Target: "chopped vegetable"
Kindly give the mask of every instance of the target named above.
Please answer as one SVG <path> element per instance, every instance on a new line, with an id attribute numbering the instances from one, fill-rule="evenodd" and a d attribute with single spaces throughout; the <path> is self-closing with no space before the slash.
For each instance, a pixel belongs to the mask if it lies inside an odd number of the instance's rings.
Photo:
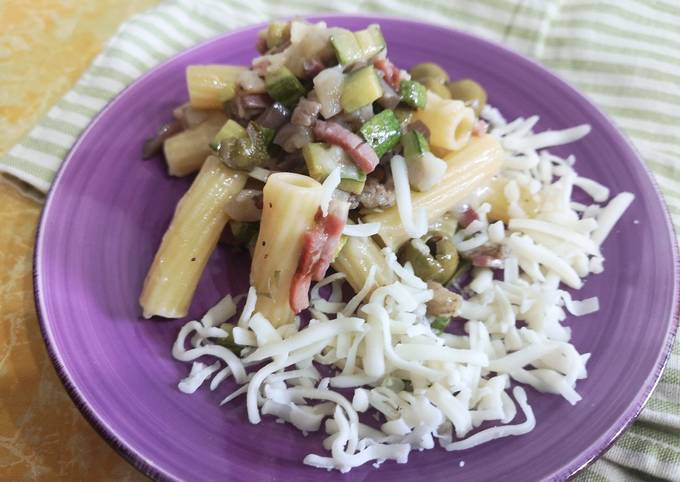
<path id="1" fill-rule="evenodd" d="M 259 223 L 255 222 L 241 222 L 232 220 L 228 223 L 235 241 L 242 244 L 246 245 L 252 241 L 252 239 L 257 237 L 259 230 Z"/>
<path id="2" fill-rule="evenodd" d="M 304 87 L 288 68 L 284 66 L 273 72 L 267 74 L 265 81 L 267 91 L 271 97 L 280 102 L 285 106 L 289 108 L 293 107 L 297 102 L 306 92 Z"/>
<path id="3" fill-rule="evenodd" d="M 210 144 L 210 147 L 217 151 L 219 147 L 222 142 L 228 139 L 235 139 L 247 136 L 246 135 L 246 130 L 240 125 L 236 122 L 230 119 L 224 125 L 220 130 L 215 136 Z"/>
<path id="4" fill-rule="evenodd" d="M 314 87 L 314 91 L 321 105 L 320 114 L 327 119 L 334 116 L 340 112 L 342 108 L 340 104 L 340 98 L 342 90 L 344 75 L 342 71 L 342 66 L 338 66 L 322 70 L 313 80 Z"/>
<path id="5" fill-rule="evenodd" d="M 410 123 L 413 117 L 415 111 L 408 107 L 398 106 L 394 111 L 395 115 L 399 121 L 401 129 L 405 130 L 406 126 Z"/>
<path id="6" fill-rule="evenodd" d="M 441 84 L 443 84 L 449 81 L 449 77 L 447 73 L 443 68 L 436 64 L 431 62 L 417 64 L 411 68 L 409 72 L 412 78 L 422 83 L 426 79 L 431 79 Z"/>
<path id="7" fill-rule="evenodd" d="M 399 121 L 392 110 L 387 109 L 369 119 L 361 128 L 360 131 L 366 141 L 375 151 L 379 158 L 388 151 L 398 144 L 401 136 L 401 131 Z"/>
<path id="8" fill-rule="evenodd" d="M 405 80 L 400 82 L 400 93 L 403 102 L 415 108 L 422 108 L 426 106 L 427 96 L 426 87 L 422 84 L 414 80 Z"/>
<path id="9" fill-rule="evenodd" d="M 380 28 L 378 24 L 372 24 L 365 29 L 354 33 L 357 42 L 362 52 L 363 60 L 367 61 L 382 51 L 386 48 L 386 44 Z"/>
<path id="10" fill-rule="evenodd" d="M 330 39 L 338 60 L 341 64 L 347 66 L 361 61 L 363 57 L 363 52 L 354 33 L 348 30 L 341 28 L 333 28 L 331 34 Z"/>
<path id="11" fill-rule="evenodd" d="M 343 109 L 348 112 L 353 112 L 361 107 L 372 103 L 382 96 L 382 90 L 379 78 L 376 73 L 375 69 L 371 66 L 367 66 L 356 71 L 349 73 L 343 82 L 340 103 Z"/>
<path id="12" fill-rule="evenodd" d="M 219 345 L 223 346 L 231 351 L 239 357 L 244 347 L 235 343 L 233 333 L 234 325 L 230 323 L 224 323 L 220 325 L 221 329 L 227 332 L 227 337 L 221 338 L 215 338 L 215 343 Z"/>
<path id="13" fill-rule="evenodd" d="M 451 321 L 451 317 L 445 316 L 436 316 L 431 323 L 431 328 L 436 331 L 441 332 L 445 331 L 449 325 Z"/>
<path id="14" fill-rule="evenodd" d="M 449 83 L 447 85 L 451 98 L 463 101 L 475 111 L 475 115 L 479 116 L 487 101 L 487 96 L 486 92 L 482 86 L 473 80 L 469 79 L 463 79 L 458 81 Z"/>
<path id="15" fill-rule="evenodd" d="M 402 263 L 410 262 L 416 275 L 425 280 L 430 280 L 445 284 L 452 278 L 458 266 L 459 260 L 458 253 L 451 239 L 441 233 L 430 231 L 423 237 L 419 239 L 414 239 L 404 244 L 399 251 L 399 261 Z"/>
<path id="16" fill-rule="evenodd" d="M 249 170 L 257 166 L 261 166 L 269 160 L 269 155 L 267 149 L 272 140 L 275 132 L 271 129 L 263 127 L 256 123 L 251 121 L 246 128 L 246 135 L 238 138 L 228 138 L 221 141 L 218 147 L 218 153 L 220 158 L 226 165 L 235 169 L 245 170 Z"/>
<path id="17" fill-rule="evenodd" d="M 279 46 L 290 40 L 291 27 L 289 22 L 274 21 L 269 24 L 266 34 L 266 43 L 268 50 Z"/>
<path id="18" fill-rule="evenodd" d="M 430 151 L 429 143 L 423 134 L 417 130 L 410 130 L 400 138 L 403 148 L 403 155 L 408 161 L 420 155 Z"/>
<path id="19" fill-rule="evenodd" d="M 310 143 L 303 147 L 303 154 L 310 176 L 320 182 L 323 182 L 328 175 L 339 165 L 341 169 L 341 181 L 339 187 L 341 190 L 357 194 L 361 193 L 366 179 L 366 174 L 358 168 L 341 147 L 323 143 Z"/>

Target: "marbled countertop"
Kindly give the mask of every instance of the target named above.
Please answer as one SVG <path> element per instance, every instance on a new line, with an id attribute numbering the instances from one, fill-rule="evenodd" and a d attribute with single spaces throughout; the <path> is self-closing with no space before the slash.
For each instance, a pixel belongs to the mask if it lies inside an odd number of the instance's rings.
<path id="1" fill-rule="evenodd" d="M 34 307 L 32 285 L 32 262 L 34 237 L 42 204 L 19 193 L 15 185 L 3 179 L 0 183 L 0 480 L 33 480 L 56 481 L 143 480 L 142 476 L 122 459 L 90 426 L 70 400 L 56 374 L 43 343 Z M 5 0 L 0 3 L 0 129 L 0 155 L 18 141 L 79 77 L 121 22 L 136 12 L 155 4 L 156 0 Z"/>

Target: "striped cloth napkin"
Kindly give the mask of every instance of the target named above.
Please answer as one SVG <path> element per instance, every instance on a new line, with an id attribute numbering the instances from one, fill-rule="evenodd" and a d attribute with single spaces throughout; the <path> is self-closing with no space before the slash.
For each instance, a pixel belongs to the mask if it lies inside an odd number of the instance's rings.
<path id="1" fill-rule="evenodd" d="M 219 33 L 269 19 L 312 12 L 389 13 L 450 26 L 493 40 L 543 63 L 576 85 L 608 113 L 632 140 L 664 191 L 678 234 L 680 230 L 680 47 L 680 5 L 671 0 L 479 0 L 472 2 L 461 0 L 371 0 L 348 2 L 324 2 L 320 0 L 289 0 L 283 3 L 272 0 L 167 0 L 155 8 L 134 17 L 124 24 L 83 76 L 23 140 L 0 159 L 0 170 L 27 182 L 41 191 L 47 191 L 55 172 L 78 136 L 109 100 L 147 70 L 172 55 Z M 666 479 L 680 481 L 680 346 L 677 342 L 668 366 L 651 399 L 636 422 L 603 457 L 577 475 L 576 480 L 597 481 Z"/>

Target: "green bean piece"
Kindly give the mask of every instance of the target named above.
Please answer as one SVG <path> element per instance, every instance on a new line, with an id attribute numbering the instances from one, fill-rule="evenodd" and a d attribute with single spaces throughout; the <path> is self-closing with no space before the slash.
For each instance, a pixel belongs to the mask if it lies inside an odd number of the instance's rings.
<path id="1" fill-rule="evenodd" d="M 409 72 L 414 80 L 425 83 L 420 79 L 431 78 L 442 84 L 450 81 L 449 76 L 445 70 L 437 64 L 430 62 L 417 64 L 411 68 Z"/>
<path id="2" fill-rule="evenodd" d="M 412 241 L 404 244 L 399 251 L 399 260 L 402 264 L 406 262 L 410 262 L 416 275 L 422 279 L 435 281 L 445 285 L 453 276 L 458 266 L 459 260 L 459 255 L 454 245 L 449 236 L 441 232 L 430 231 L 421 240 L 424 244 Z"/>
<path id="3" fill-rule="evenodd" d="M 451 95 L 449 90 L 447 89 L 446 85 L 433 78 L 429 77 L 421 80 L 420 81 L 426 88 L 433 92 L 440 97 L 444 99 L 451 99 Z"/>
<path id="4" fill-rule="evenodd" d="M 464 79 L 454 82 L 449 82 L 447 85 L 451 98 L 461 100 L 463 101 L 472 108 L 478 117 L 481 111 L 486 104 L 487 98 L 486 92 L 482 86 L 474 80 L 468 79 Z"/>

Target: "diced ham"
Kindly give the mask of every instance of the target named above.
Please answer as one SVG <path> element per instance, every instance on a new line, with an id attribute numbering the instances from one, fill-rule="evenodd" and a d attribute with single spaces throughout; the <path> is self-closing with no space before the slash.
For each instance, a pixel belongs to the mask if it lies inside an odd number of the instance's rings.
<path id="1" fill-rule="evenodd" d="M 473 208 L 469 206 L 465 206 L 463 210 L 459 213 L 458 220 L 462 228 L 466 228 L 468 226 L 474 221 L 479 219 L 479 215 Z"/>
<path id="2" fill-rule="evenodd" d="M 497 269 L 503 268 L 504 264 L 504 260 L 508 254 L 507 248 L 504 245 L 488 243 L 473 250 L 461 253 L 461 256 L 471 261 L 473 266 Z"/>
<path id="3" fill-rule="evenodd" d="M 391 86 L 396 90 L 399 90 L 401 77 L 400 71 L 389 59 L 385 58 L 379 58 L 374 61 L 374 67 L 381 71 L 384 74 L 383 79 Z"/>
<path id="4" fill-rule="evenodd" d="M 303 66 L 303 77 L 306 79 L 312 79 L 323 70 L 324 70 L 325 66 L 319 59 L 315 58 L 304 59 Z"/>
<path id="5" fill-rule="evenodd" d="M 322 248 L 319 259 L 312 271 L 312 280 L 319 281 L 323 279 L 332 261 L 343 230 L 346 223 L 349 207 L 349 203 L 345 202 L 332 202 L 329 213 L 324 220 L 324 233 L 326 240 Z"/>
<path id="6" fill-rule="evenodd" d="M 321 104 L 315 101 L 302 98 L 293 111 L 291 119 L 291 124 L 295 125 L 308 127 L 311 126 L 316 119 L 320 111 Z"/>
<path id="7" fill-rule="evenodd" d="M 296 314 L 309 306 L 308 292 L 312 280 L 317 281 L 322 280 L 331 262 L 346 222 L 349 205 L 345 202 L 332 202 L 329 213 L 326 217 L 317 216 L 317 224 L 304 234 L 302 250 L 296 272 L 292 279 L 289 296 L 289 303 L 291 308 Z"/>
<path id="8" fill-rule="evenodd" d="M 360 137 L 336 122 L 317 120 L 313 130 L 315 137 L 320 140 L 339 146 L 352 158 L 355 163 L 363 172 L 368 173 L 372 172 L 380 161 L 377 155 L 370 145 L 364 143 Z"/>

